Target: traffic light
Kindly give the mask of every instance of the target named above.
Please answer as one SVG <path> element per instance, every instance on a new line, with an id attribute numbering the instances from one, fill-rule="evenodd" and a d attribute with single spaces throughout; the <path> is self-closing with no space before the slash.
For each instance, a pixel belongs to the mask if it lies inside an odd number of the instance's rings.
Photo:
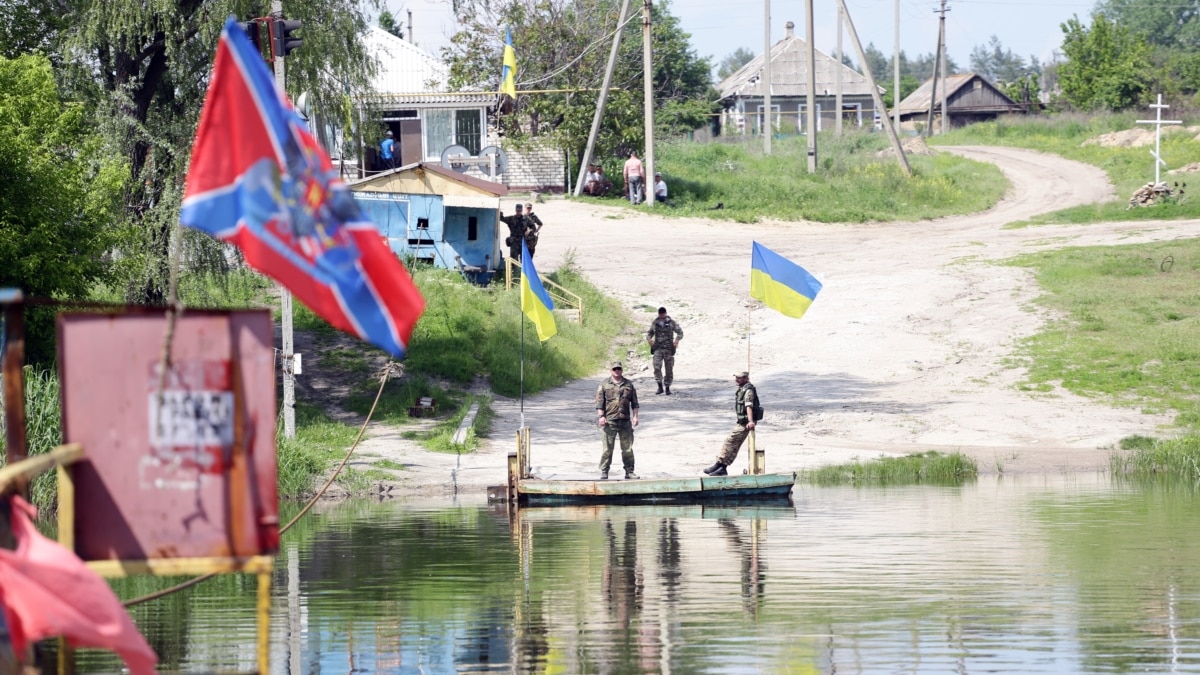
<path id="1" fill-rule="evenodd" d="M 276 58 L 285 57 L 302 44 L 302 38 L 290 35 L 301 27 L 302 21 L 277 18 L 272 21 L 271 32 L 271 40 L 272 56 Z"/>
<path id="2" fill-rule="evenodd" d="M 268 61 L 270 60 L 268 51 L 270 35 L 269 27 L 266 23 L 267 19 L 252 19 L 241 24 L 256 49 Z"/>

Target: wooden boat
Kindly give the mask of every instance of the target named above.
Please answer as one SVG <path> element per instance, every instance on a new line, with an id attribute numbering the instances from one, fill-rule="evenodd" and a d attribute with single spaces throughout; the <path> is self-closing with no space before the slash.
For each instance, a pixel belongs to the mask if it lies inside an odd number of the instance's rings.
<path id="1" fill-rule="evenodd" d="M 517 432 L 517 451 L 508 455 L 508 479 L 506 485 L 489 487 L 489 501 L 502 501 L 523 505 L 548 505 L 594 503 L 736 503 L 763 500 L 789 500 L 797 477 L 794 472 L 769 474 L 765 473 L 765 457 L 762 449 L 756 449 L 751 442 L 749 472 L 741 475 L 686 477 L 629 480 L 549 479 L 532 476 L 529 467 L 529 430 L 527 426 Z"/>

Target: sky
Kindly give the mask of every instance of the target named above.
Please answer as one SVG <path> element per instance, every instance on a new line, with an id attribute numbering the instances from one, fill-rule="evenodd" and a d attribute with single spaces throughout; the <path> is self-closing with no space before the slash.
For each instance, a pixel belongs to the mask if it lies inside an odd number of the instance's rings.
<path id="1" fill-rule="evenodd" d="M 1087 25 L 1096 0 L 947 0 L 946 27 L 948 55 L 961 69 L 968 69 L 972 48 L 985 44 L 996 34 L 1002 46 L 1027 59 L 1032 55 L 1044 63 L 1062 43 L 1061 24 L 1076 14 Z M 764 49 L 764 7 L 767 0 L 671 0 L 671 10 L 691 38 L 697 55 L 711 57 L 714 64 L 740 47 L 758 54 Z M 402 21 L 407 21 L 407 10 L 413 12 L 413 31 L 417 44 L 437 56 L 455 28 L 449 0 L 386 0 L 385 5 Z M 931 53 L 936 49 L 938 25 L 938 0 L 900 0 L 901 49 L 910 57 Z M 895 0 L 846 0 L 846 5 L 864 46 L 871 43 L 890 57 L 894 49 Z M 769 0 L 772 14 L 772 43 L 784 38 L 786 21 L 794 21 L 796 36 L 805 37 L 805 3 L 798 0 Z M 829 54 L 836 49 L 836 0 L 814 0 L 815 47 Z M 857 62 L 848 33 L 843 38 L 843 48 Z M 630 7 L 640 7 L 640 2 L 633 0 Z"/>

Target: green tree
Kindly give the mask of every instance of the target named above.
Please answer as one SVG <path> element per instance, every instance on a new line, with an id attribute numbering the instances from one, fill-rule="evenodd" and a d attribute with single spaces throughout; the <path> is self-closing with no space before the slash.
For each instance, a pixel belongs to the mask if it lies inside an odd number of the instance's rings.
<path id="1" fill-rule="evenodd" d="M 1167 3 L 1149 2 L 1145 0 L 1098 0 L 1094 9 L 1094 14 L 1102 14 L 1110 19 L 1114 24 L 1122 26 L 1132 33 L 1142 36 L 1152 46 L 1195 52 L 1200 49 L 1200 5 L 1195 2 Z"/>
<path id="2" fill-rule="evenodd" d="M 518 145 L 533 137 L 544 137 L 574 157 L 581 156 L 588 134 L 618 17 L 619 3 L 611 0 L 461 0 L 457 4 L 459 29 L 442 55 L 449 66 L 451 87 L 478 90 L 498 90 L 506 26 L 511 29 L 516 57 L 518 91 L 537 89 L 542 93 L 519 94 L 514 108 L 497 119 L 507 137 Z M 688 130 L 710 123 L 711 104 L 711 62 L 696 55 L 667 1 L 652 7 L 653 94 L 656 106 L 656 128 L 666 134 Z M 640 13 L 633 12 L 624 26 L 621 45 L 596 148 L 597 158 L 619 156 L 644 146 L 642 47 Z"/>
<path id="3" fill-rule="evenodd" d="M 755 53 L 747 48 L 739 47 L 733 52 L 729 54 L 720 61 L 717 71 L 717 76 L 719 80 L 723 80 L 728 77 L 755 58 Z"/>
<path id="4" fill-rule="evenodd" d="M 1101 109 L 1120 110 L 1135 105 L 1148 86 L 1153 65 L 1150 59 L 1151 50 L 1145 39 L 1132 33 L 1126 28 L 1111 21 L 1102 14 L 1096 14 L 1090 27 L 1082 24 L 1076 16 L 1061 25 L 1065 38 L 1061 49 L 1066 60 L 1057 67 L 1058 82 L 1064 97 L 1070 105 L 1078 109 L 1089 110 Z"/>
<path id="5" fill-rule="evenodd" d="M 402 39 L 405 37 L 403 27 L 393 14 L 387 10 L 383 10 L 379 17 L 378 24 L 382 29 L 395 36 Z"/>
<path id="6" fill-rule="evenodd" d="M 217 39 L 226 16 L 250 17 L 265 16 L 270 9 L 266 0 L 181 0 L 177 2 L 111 2 L 107 0 L 75 0 L 65 5 L 64 51 L 75 59 L 62 74 L 76 96 L 96 112 L 95 126 L 124 159 L 132 174 L 124 197 L 126 229 L 120 247 L 126 299 L 132 302 L 162 303 L 168 281 L 167 254 L 171 228 L 175 225 L 193 138 L 208 80 Z M 379 6 L 372 0 L 288 0 L 287 17 L 302 20 L 303 47 L 287 57 L 287 90 L 293 94 L 308 91 L 316 110 L 339 110 L 346 95 L 365 92 L 375 66 L 359 38 L 367 27 L 367 10 Z"/>
<path id="7" fill-rule="evenodd" d="M 48 57 L 28 55 L 12 59 L 0 57 L 0 287 L 20 288 L 30 297 L 83 298 L 94 283 L 107 280 L 111 263 L 107 255 L 115 232 L 110 224 L 121 208 L 120 195 L 127 173 L 114 154 L 107 152 L 102 139 L 88 132 L 88 118 L 83 105 L 62 103 Z M 53 361 L 53 311 L 35 307 L 27 316 L 27 355 L 30 361 L 44 365 Z"/>
<path id="8" fill-rule="evenodd" d="M 1024 58 L 1003 47 L 997 35 L 992 35 L 987 45 L 978 45 L 973 48 L 970 55 L 970 70 L 995 83 L 1014 83 L 1041 71 L 1036 57 L 1031 56 L 1028 63 Z"/>

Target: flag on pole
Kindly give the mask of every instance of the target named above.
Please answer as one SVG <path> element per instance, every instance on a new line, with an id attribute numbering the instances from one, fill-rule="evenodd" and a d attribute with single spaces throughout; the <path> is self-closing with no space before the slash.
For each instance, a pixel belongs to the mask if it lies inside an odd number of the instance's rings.
<path id="1" fill-rule="evenodd" d="M 540 341 L 544 341 L 557 334 L 555 322 L 552 312 L 554 306 L 552 300 L 546 291 L 534 267 L 532 257 L 524 241 L 522 241 L 521 305 L 522 311 L 534 323 Z"/>
<path id="2" fill-rule="evenodd" d="M 512 43 L 511 34 L 511 26 L 506 29 L 506 42 L 503 53 L 503 64 L 500 91 L 501 94 L 506 94 L 515 99 L 517 95 L 515 83 L 515 71 L 516 67 L 515 54 Z"/>
<path id="3" fill-rule="evenodd" d="M 106 582 L 71 551 L 40 534 L 32 521 L 37 509 L 19 497 L 10 496 L 12 534 L 16 542 L 15 550 L 0 549 L 0 617 L 4 618 L 14 651 L 20 656 L 31 643 L 48 637 L 63 636 L 74 647 L 96 647 L 114 651 L 122 658 L 132 675 L 144 675 L 156 672 L 157 656 L 138 630 L 125 608 Z"/>
<path id="4" fill-rule="evenodd" d="M 801 318 L 815 299 L 822 287 L 821 283 L 800 266 L 754 241 L 752 251 L 752 263 L 750 296 L 783 314 L 795 318 Z"/>
<path id="5" fill-rule="evenodd" d="M 384 243 L 376 226 L 367 219 L 326 155 L 274 81 L 273 76 L 239 24 L 232 17 L 227 20 L 219 41 L 213 70 L 194 143 L 181 213 L 181 223 L 238 246 L 252 267 L 277 280 L 306 305 L 333 326 L 367 340 L 395 356 L 403 356 L 414 327 L 424 308 L 424 300 L 405 269 Z"/>

